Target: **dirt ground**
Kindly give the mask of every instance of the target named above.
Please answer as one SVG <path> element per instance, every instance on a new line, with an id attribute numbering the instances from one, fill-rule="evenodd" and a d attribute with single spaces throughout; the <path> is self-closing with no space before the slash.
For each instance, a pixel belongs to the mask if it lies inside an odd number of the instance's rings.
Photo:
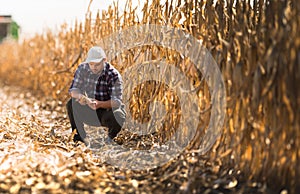
<path id="1" fill-rule="evenodd" d="M 204 156 L 199 156 L 195 153 L 185 151 L 176 158 L 162 166 L 155 168 L 136 171 L 131 169 L 121 169 L 106 161 L 107 157 L 115 152 L 119 152 L 120 160 L 125 160 L 128 155 L 134 156 L 134 152 L 121 153 L 119 144 L 105 145 L 102 141 L 106 131 L 98 128 L 98 143 L 94 141 L 94 146 L 87 147 L 83 144 L 76 144 L 71 141 L 71 132 L 65 112 L 63 103 L 44 98 L 37 98 L 29 92 L 14 87 L 2 86 L 0 92 L 0 193 L 38 193 L 42 192 L 51 193 L 166 193 L 272 193 L 264 183 L 243 181 L 241 172 L 222 165 L 221 161 L 212 161 Z"/>

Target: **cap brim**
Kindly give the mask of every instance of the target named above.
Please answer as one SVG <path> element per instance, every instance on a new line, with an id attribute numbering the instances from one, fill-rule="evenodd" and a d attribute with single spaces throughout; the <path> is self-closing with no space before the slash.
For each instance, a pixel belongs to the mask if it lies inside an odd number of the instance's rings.
<path id="1" fill-rule="evenodd" d="M 104 58 L 99 58 L 101 59 L 86 59 L 85 63 L 86 62 L 87 63 L 92 62 L 97 63 L 101 62 Z"/>

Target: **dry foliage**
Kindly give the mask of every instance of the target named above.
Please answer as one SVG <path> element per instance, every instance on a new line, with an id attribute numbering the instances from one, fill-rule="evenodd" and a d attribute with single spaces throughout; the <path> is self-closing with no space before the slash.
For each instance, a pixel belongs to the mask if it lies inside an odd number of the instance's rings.
<path id="1" fill-rule="evenodd" d="M 203 41 L 203 45 L 210 51 L 219 65 L 226 84 L 227 94 L 227 115 L 222 135 L 213 148 L 205 157 L 197 155 L 197 140 L 187 152 L 170 166 L 159 168 L 157 171 L 164 171 L 166 175 L 155 171 L 151 174 L 140 176 L 141 189 L 154 192 L 161 188 L 189 192 L 195 191 L 200 192 L 216 190 L 223 192 L 230 191 L 236 191 L 245 186 L 253 188 L 260 188 L 262 193 L 266 191 L 264 185 L 278 191 L 285 189 L 293 193 L 300 190 L 299 174 L 300 138 L 300 95 L 297 85 L 300 81 L 300 36 L 299 32 L 300 16 L 300 5 L 296 0 L 278 1 L 264 0 L 244 1 L 219 1 L 215 4 L 211 1 L 168 0 L 163 4 L 156 0 L 151 3 L 145 3 L 140 17 L 129 1 L 123 13 L 118 12 L 118 3 L 99 14 L 93 19 L 88 12 L 85 24 L 79 23 L 71 28 L 63 25 L 58 35 L 49 31 L 42 35 L 38 35 L 19 44 L 6 42 L 1 44 L 0 63 L 0 70 L 1 80 L 6 84 L 19 86 L 30 90 L 39 96 L 48 96 L 42 100 L 54 99 L 64 104 L 68 97 L 67 91 L 75 69 L 80 62 L 84 60 L 87 50 L 99 40 L 115 31 L 134 25 L 143 24 L 156 24 L 169 25 L 184 29 L 189 32 L 195 37 Z M 132 48 L 111 62 L 122 72 L 136 60 L 154 60 L 163 58 L 184 70 L 185 61 L 174 51 L 158 47 Z M 160 93 L 166 92 L 164 86 L 151 83 L 137 89 L 133 95 L 131 106 L 134 115 L 138 110 L 142 110 L 136 118 L 147 121 L 147 105 L 142 97 L 157 91 L 157 99 Z M 209 95 L 205 84 L 200 87 L 207 99 Z M 133 188 L 137 189 L 138 183 L 133 177 L 131 181 Z M 177 102 L 170 93 L 167 102 Z M 197 86 L 200 78 L 191 76 Z M 146 183 L 142 180 L 148 180 L 152 177 L 160 177 Z M 128 176 L 135 176 L 126 174 L 121 176 L 128 181 Z M 6 188 L 0 182 L 0 191 Z M 175 113 L 177 105 L 170 107 Z M 100 181 L 106 179 L 97 175 Z M 93 173 L 90 166 L 88 173 Z M 85 171 L 79 176 L 86 176 Z M 2 132 L 8 129 L 1 127 Z M 172 119 L 176 122 L 176 114 Z M 153 184 L 153 188 L 145 189 Z M 107 184 L 112 187 L 117 185 Z M 142 91 L 146 88 L 148 92 Z"/>

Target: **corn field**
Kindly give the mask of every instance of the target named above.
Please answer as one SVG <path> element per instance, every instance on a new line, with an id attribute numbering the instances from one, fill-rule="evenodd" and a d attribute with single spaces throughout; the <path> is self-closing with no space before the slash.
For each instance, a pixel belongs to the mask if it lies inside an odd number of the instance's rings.
<path id="1" fill-rule="evenodd" d="M 267 193 L 273 191 L 277 193 L 296 193 L 300 191 L 300 130 L 300 96 L 298 84 L 300 80 L 300 5 L 297 0 L 276 1 L 266 0 L 240 1 L 229 0 L 215 1 L 167 0 L 163 3 L 157 0 L 143 3 L 142 13 L 128 0 L 123 12 L 120 12 L 118 3 L 114 3 L 108 10 L 99 12 L 94 19 L 88 10 L 84 23 L 78 22 L 73 26 L 62 25 L 58 33 L 48 31 L 18 43 L 12 42 L 5 42 L 0 45 L 0 72 L 2 85 L 17 87 L 30 91 L 42 101 L 51 101 L 56 106 L 63 106 L 69 98 L 68 90 L 77 66 L 85 59 L 88 49 L 110 34 L 129 27 L 144 24 L 167 25 L 181 29 L 197 38 L 210 52 L 220 68 L 225 83 L 227 96 L 226 118 L 222 133 L 212 148 L 204 155 L 197 155 L 198 144 L 196 136 L 195 140 L 178 160 L 142 177 L 148 180 L 155 176 L 165 185 L 171 182 L 170 186 L 161 186 L 157 183 L 152 189 L 144 189 L 154 183 L 150 181 L 136 191 L 162 192 L 172 191 L 189 193 L 210 192 L 222 186 L 223 182 L 218 183 L 217 179 L 225 179 L 226 184 L 220 193 L 233 192 L 256 192 Z M 110 61 L 122 73 L 136 61 L 164 59 L 185 71 L 189 61 L 173 50 L 157 46 L 145 46 L 141 48 L 131 48 Z M 152 82 L 136 87 L 129 105 L 134 118 L 143 121 L 148 121 L 147 108 L 150 102 L 143 99 L 148 96 L 162 100 L 162 94 L 168 92 L 165 85 Z M 187 73 L 200 87 L 198 95 L 205 95 L 204 102 L 198 103 L 206 110 L 209 106 L 209 91 L 206 84 L 200 84 L 201 77 L 191 72 Z M 176 113 L 178 99 L 169 91 L 167 101 L 176 105 L 168 107 L 172 113 L 169 118 L 175 126 L 179 116 Z M 201 124 L 207 123 L 209 112 L 201 118 Z M 202 173 L 206 171 L 213 176 L 205 177 Z M 166 125 L 166 131 L 174 126 Z M 243 190 L 245 187 L 259 190 Z M 181 178 L 182 168 L 186 174 Z M 59 111 L 66 114 L 62 107 Z M 134 176 L 126 173 L 125 177 Z M 196 160 L 190 161 L 192 155 Z"/>

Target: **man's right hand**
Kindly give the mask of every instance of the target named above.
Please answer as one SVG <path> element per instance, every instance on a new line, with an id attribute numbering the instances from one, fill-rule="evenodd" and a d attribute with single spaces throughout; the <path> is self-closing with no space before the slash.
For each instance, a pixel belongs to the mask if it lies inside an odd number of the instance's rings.
<path id="1" fill-rule="evenodd" d="M 86 105 L 87 103 L 85 99 L 85 96 L 82 94 L 78 92 L 73 91 L 72 93 L 71 91 L 71 94 L 72 98 L 76 99 L 76 101 L 80 103 L 82 105 Z"/>
<path id="2" fill-rule="evenodd" d="M 94 104 L 94 101 L 86 96 L 87 95 L 82 94 L 78 92 L 73 92 L 72 91 L 71 96 L 76 99 L 76 101 L 80 103 L 82 105 L 87 105 Z"/>
<path id="3" fill-rule="evenodd" d="M 91 107 L 93 109 L 95 105 L 95 100 L 91 99 L 86 96 L 81 94 L 80 98 L 79 99 L 79 103 L 82 105 L 87 105 Z"/>
<path id="4" fill-rule="evenodd" d="M 86 105 L 87 103 L 86 98 L 83 94 L 79 94 L 77 99 L 76 100 L 82 105 Z"/>

